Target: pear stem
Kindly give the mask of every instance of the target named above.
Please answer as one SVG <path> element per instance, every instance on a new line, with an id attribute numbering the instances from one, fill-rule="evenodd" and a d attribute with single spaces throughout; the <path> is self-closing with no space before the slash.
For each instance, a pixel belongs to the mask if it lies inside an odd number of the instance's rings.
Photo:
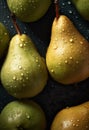
<path id="1" fill-rule="evenodd" d="M 59 7 L 58 0 L 54 0 L 55 7 L 56 17 L 57 21 L 59 17 Z"/>
<path id="2" fill-rule="evenodd" d="M 16 21 L 16 18 L 14 14 L 12 13 L 11 15 L 14 26 L 18 34 L 21 35 L 22 34 L 20 29 Z"/>

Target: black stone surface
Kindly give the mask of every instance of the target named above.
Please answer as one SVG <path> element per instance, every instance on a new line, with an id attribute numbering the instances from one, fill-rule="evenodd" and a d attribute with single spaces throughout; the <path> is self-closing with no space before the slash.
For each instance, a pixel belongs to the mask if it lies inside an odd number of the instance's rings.
<path id="1" fill-rule="evenodd" d="M 68 85 L 64 85 L 56 82 L 49 76 L 48 82 L 43 92 L 40 93 L 40 94 L 33 98 L 32 99 L 39 103 L 45 112 L 47 119 L 47 130 L 49 130 L 54 117 L 58 111 L 68 106 L 72 106 L 77 105 L 84 102 L 89 100 L 89 78 L 82 82 L 76 84 Z M 55 16 L 54 2 L 53 4 L 53 1 L 47 13 L 38 21 L 31 23 L 25 23 L 18 20 L 17 21 L 22 31 L 22 33 L 25 33 L 29 35 L 33 40 L 40 54 L 45 57 L 46 51 L 49 44 L 51 32 L 51 28 L 53 20 Z M 60 13 L 65 15 L 69 17 L 76 27 L 85 38 L 89 41 L 89 22 L 83 19 L 79 14 L 75 8 L 72 4 L 70 0 L 61 0 L 59 1 L 60 9 Z M 3 22 L 8 29 L 10 33 L 11 37 L 15 34 L 16 34 L 16 32 L 14 28 L 10 17 L 10 13 L 7 6 L 6 0 L 0 0 L 0 22 Z M 0 85 L 0 111 L 3 109 L 6 104 L 13 100 L 17 100 L 16 99 L 9 95 L 3 87 L 1 83 Z M 0 63 L 2 63 L 1 60 Z"/>

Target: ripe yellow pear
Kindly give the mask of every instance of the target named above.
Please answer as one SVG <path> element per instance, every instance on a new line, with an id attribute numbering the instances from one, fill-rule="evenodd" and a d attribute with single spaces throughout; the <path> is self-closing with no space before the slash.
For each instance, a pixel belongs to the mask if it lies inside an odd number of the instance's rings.
<path id="1" fill-rule="evenodd" d="M 82 81 L 89 77 L 89 44 L 87 40 L 83 37 L 70 20 L 69 18 L 64 15 L 60 15 L 58 19 L 56 17 L 53 22 L 52 29 L 51 40 L 49 46 L 47 50 L 46 59 L 47 67 L 51 76 L 53 77 L 53 79 L 61 83 L 66 84 L 70 84 Z"/>
<path id="2" fill-rule="evenodd" d="M 64 109 L 57 113 L 53 121 L 51 126 L 51 130 L 89 130 L 89 101 L 84 103 L 83 103 L 79 105 L 67 108 Z"/>

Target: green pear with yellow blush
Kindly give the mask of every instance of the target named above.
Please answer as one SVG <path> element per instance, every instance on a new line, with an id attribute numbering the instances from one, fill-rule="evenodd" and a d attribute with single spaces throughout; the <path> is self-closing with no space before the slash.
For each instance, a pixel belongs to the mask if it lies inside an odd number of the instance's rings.
<path id="1" fill-rule="evenodd" d="M 45 86 L 47 82 L 47 71 L 45 61 L 43 57 L 41 57 L 36 48 L 32 40 L 26 34 L 22 34 L 22 35 L 17 34 L 11 39 L 9 48 L 7 56 L 1 70 L 1 81 L 6 90 L 13 96 L 18 97 L 16 98 L 21 98 L 32 97 L 36 95 L 42 91 Z"/>
<path id="2" fill-rule="evenodd" d="M 83 36 L 76 28 L 73 23 L 68 17 L 64 15 L 60 15 L 59 17 L 54 19 L 52 26 L 52 29 L 51 38 L 47 51 L 46 58 L 46 62 L 48 70 L 53 79 L 60 83 L 65 84 L 71 84 L 79 82 L 84 80 L 88 78 L 89 76 L 89 43 Z"/>
<path id="3" fill-rule="evenodd" d="M 25 34 L 21 34 L 19 30 L 17 28 L 18 34 L 14 35 L 11 40 L 10 43 L 7 55 L 3 65 L 1 69 L 1 80 L 2 84 L 9 94 L 15 97 L 20 98 L 24 98 L 36 96 L 38 94 L 43 90 L 47 82 L 48 76 L 46 65 L 44 58 L 41 56 L 36 48 L 35 44 L 31 38 L 27 35 Z M 14 22 L 15 24 L 15 26 L 17 26 L 16 22 Z M 12 18 L 14 19 L 13 21 L 16 19 Z"/>

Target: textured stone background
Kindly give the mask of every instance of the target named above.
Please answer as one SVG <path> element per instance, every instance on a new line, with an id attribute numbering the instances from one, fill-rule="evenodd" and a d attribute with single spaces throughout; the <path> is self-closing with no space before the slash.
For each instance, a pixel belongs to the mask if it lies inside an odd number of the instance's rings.
<path id="1" fill-rule="evenodd" d="M 45 112 L 47 119 L 47 130 L 49 129 L 53 119 L 56 113 L 62 109 L 68 106 L 72 106 L 77 105 L 84 102 L 89 100 L 89 79 L 86 80 L 77 84 L 69 85 L 63 85 L 56 82 L 49 76 L 48 82 L 43 92 L 38 95 L 32 99 L 39 103 Z M 52 23 L 55 16 L 55 11 L 53 1 L 52 4 L 48 11 L 44 17 L 38 21 L 33 23 L 23 23 L 18 20 L 17 22 L 20 27 L 22 31 L 22 33 L 26 33 L 27 34 L 32 38 L 35 43 L 37 48 L 41 55 L 45 57 L 47 47 L 48 47 L 50 39 L 51 29 Z M 76 27 L 85 38 L 89 41 L 89 22 L 85 21 L 78 13 L 75 8 L 72 4 L 70 0 L 60 0 L 59 4 L 60 6 L 60 13 L 63 14 L 64 14 L 69 17 Z M 8 29 L 10 33 L 11 37 L 12 36 L 16 33 L 14 28 L 10 17 L 10 13 L 7 6 L 6 1 L 7 0 L 0 0 L 0 21 L 4 23 Z M 15 99 L 6 92 L 2 85 L 0 85 L 0 112 L 6 104 L 11 101 Z"/>

